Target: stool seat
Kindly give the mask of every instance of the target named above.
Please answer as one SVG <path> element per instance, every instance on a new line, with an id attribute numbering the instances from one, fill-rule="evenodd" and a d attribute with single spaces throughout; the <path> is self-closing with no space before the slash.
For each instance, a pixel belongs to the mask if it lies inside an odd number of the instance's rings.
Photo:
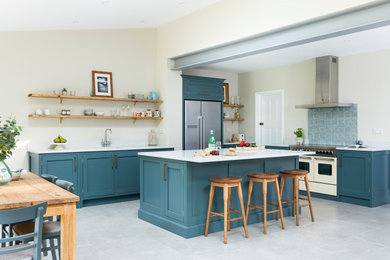
<path id="1" fill-rule="evenodd" d="M 254 173 L 256 174 L 251 174 L 247 176 L 251 178 L 264 179 L 274 179 L 279 177 L 279 175 L 275 173 Z"/>
<path id="2" fill-rule="evenodd" d="M 309 172 L 306 170 L 297 169 L 293 169 L 291 170 L 284 170 L 279 172 L 282 174 L 297 175 L 307 175 Z"/>
<path id="3" fill-rule="evenodd" d="M 214 178 L 207 180 L 213 183 L 226 184 L 233 184 L 242 182 L 242 178 L 238 177 L 234 177 L 233 176 L 229 177 L 220 177 Z"/>

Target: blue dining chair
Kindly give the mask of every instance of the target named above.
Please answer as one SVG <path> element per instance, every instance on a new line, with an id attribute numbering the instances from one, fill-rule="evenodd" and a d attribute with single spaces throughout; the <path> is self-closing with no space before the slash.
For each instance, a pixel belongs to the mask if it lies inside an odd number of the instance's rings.
<path id="1" fill-rule="evenodd" d="M 58 250 L 58 254 L 60 259 L 60 247 L 61 239 L 60 241 L 61 233 L 60 234 L 61 228 L 60 217 L 58 216 L 56 220 L 43 222 L 43 225 L 42 240 L 43 238 L 42 251 L 45 257 L 50 250 L 53 260 L 57 260 L 56 250 Z M 23 223 L 19 224 L 13 225 L 13 229 L 16 234 L 21 235 L 25 234 L 31 231 L 33 227 L 31 223 Z M 63 180 L 56 180 L 55 184 L 60 187 L 70 192 L 74 193 L 74 187 L 73 183 Z M 44 242 L 49 240 L 49 246 Z M 55 245 L 55 240 L 57 240 L 57 245 Z"/>
<path id="2" fill-rule="evenodd" d="M 7 246 L 0 248 L 0 260 L 22 259 L 41 260 L 41 254 L 42 231 L 43 223 L 43 215 L 45 214 L 47 207 L 47 202 L 45 202 L 40 204 L 23 208 L 14 209 L 6 210 L 0 210 L 0 224 L 10 224 L 23 222 L 28 221 L 34 221 L 34 227 L 32 232 L 26 234 L 3 238 L 0 239 L 0 242 L 6 244 L 6 243 L 30 241 L 26 243 L 12 246 Z"/>

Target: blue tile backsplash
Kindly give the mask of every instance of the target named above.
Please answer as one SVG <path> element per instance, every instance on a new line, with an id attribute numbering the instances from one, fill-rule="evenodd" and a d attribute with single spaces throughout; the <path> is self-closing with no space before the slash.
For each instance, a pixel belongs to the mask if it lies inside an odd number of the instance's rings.
<path id="1" fill-rule="evenodd" d="M 355 103 L 352 107 L 347 107 L 327 108 L 309 109 L 308 114 L 308 136 L 310 144 L 333 145 L 348 145 L 355 144 L 358 138 L 358 129 L 357 127 L 358 123 L 357 106 Z"/>

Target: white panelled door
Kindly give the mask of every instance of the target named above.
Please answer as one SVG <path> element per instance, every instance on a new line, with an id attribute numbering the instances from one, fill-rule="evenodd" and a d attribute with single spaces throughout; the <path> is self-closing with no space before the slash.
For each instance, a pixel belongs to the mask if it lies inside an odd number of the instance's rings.
<path id="1" fill-rule="evenodd" d="M 257 92 L 255 96 L 255 110 L 256 123 L 255 127 L 256 137 L 256 142 L 258 145 L 275 144 L 283 144 L 284 117 L 284 90 L 275 90 L 277 91 Z"/>

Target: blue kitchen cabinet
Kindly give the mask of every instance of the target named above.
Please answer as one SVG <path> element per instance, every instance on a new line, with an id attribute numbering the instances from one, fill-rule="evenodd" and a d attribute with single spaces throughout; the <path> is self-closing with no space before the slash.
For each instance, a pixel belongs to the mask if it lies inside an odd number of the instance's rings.
<path id="1" fill-rule="evenodd" d="M 339 154 L 339 188 L 340 186 L 339 193 L 340 195 L 349 196 L 368 199 L 370 195 L 370 178 L 371 174 L 369 165 L 371 159 L 369 153 L 343 152 Z"/>
<path id="2" fill-rule="evenodd" d="M 195 100 L 218 101 L 224 101 L 224 95 L 223 84 L 225 79 L 214 78 L 194 76 L 186 75 L 182 75 L 183 81 L 183 99 L 188 100 Z"/>
<path id="3" fill-rule="evenodd" d="M 183 222 L 184 218 L 184 203 L 185 199 L 184 194 L 185 185 L 184 178 L 185 180 L 184 164 L 167 162 L 162 160 L 150 160 L 146 159 L 141 159 L 141 194 L 140 199 L 142 204 L 146 211 L 157 215 L 167 217 L 175 221 Z"/>
<path id="4" fill-rule="evenodd" d="M 83 162 L 82 187 L 82 191 L 83 199 L 92 199 L 110 196 L 114 195 L 114 157 L 113 153 L 109 152 L 93 152 L 91 153 L 82 153 L 81 157 Z"/>
<path id="5" fill-rule="evenodd" d="M 390 170 L 389 165 L 390 152 L 388 151 L 369 152 L 363 151 L 342 151 L 338 151 L 338 190 L 339 200 L 345 202 L 372 207 L 383 205 L 390 202 L 390 188 L 388 183 Z"/>
<path id="6" fill-rule="evenodd" d="M 136 195 L 140 193 L 140 163 L 138 154 L 141 150 L 124 150 L 124 151 L 91 152 L 71 153 L 56 153 L 44 154 L 30 153 L 30 171 L 40 175 L 44 173 L 55 175 L 60 179 L 71 181 L 75 186 L 75 192 L 80 198 L 80 202 L 77 203 L 78 207 L 82 207 L 85 203 L 89 204 L 104 203 L 125 198 L 125 196 Z M 164 148 L 160 149 L 153 149 L 143 150 L 143 152 L 152 151 L 164 151 L 173 150 L 173 148 Z M 157 198 L 163 200 L 164 194 L 164 183 L 161 182 L 162 192 Z M 161 211 L 164 211 L 164 203 L 161 207 Z M 161 170 L 161 178 L 163 177 Z M 156 188 L 152 185 L 151 187 Z"/>
<path id="7" fill-rule="evenodd" d="M 115 164 L 114 169 L 115 173 L 115 194 L 118 195 L 139 194 L 139 182 L 140 184 L 139 178 L 140 174 L 139 173 L 139 159 L 137 155 L 137 152 L 133 151 L 125 151 L 123 152 L 115 152 L 114 155 Z"/>
<path id="8" fill-rule="evenodd" d="M 76 194 L 78 190 L 78 177 L 79 169 L 78 171 L 79 162 L 77 154 L 69 154 L 63 153 L 65 154 L 52 154 L 40 157 L 40 163 L 41 167 L 34 172 L 40 175 L 44 174 L 48 174 L 56 176 L 60 179 L 68 181 L 74 183 Z"/>
<path id="9" fill-rule="evenodd" d="M 140 159 L 140 171 L 141 173 L 140 178 L 141 182 L 140 189 L 140 199 L 141 203 L 146 210 L 146 211 L 160 216 L 164 216 L 164 186 L 165 182 L 164 163 L 162 160 L 156 160 Z"/>
<path id="10" fill-rule="evenodd" d="M 178 221 L 183 222 L 184 218 L 184 200 L 185 202 L 184 193 L 185 184 L 184 179 L 184 164 L 167 162 L 164 165 L 164 171 L 163 175 L 165 184 L 165 188 L 164 192 L 165 198 L 165 215 Z"/>

